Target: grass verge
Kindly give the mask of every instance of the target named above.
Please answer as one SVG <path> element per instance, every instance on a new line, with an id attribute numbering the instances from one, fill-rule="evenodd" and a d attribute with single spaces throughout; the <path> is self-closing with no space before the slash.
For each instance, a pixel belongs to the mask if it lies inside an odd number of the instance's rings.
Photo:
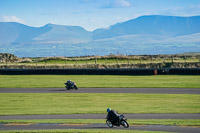
<path id="1" fill-rule="evenodd" d="M 23 115 L 30 114 L 91 114 L 106 113 L 106 109 L 109 107 L 116 110 L 120 113 L 200 113 L 200 99 L 199 95 L 181 94 L 137 94 L 131 93 L 127 94 L 123 93 L 116 94 L 112 93 L 105 93 L 99 94 L 93 93 L 87 94 L 89 93 L 83 93 L 79 94 L 77 93 L 73 94 L 67 93 L 68 94 L 62 93 L 63 94 L 57 93 L 45 93 L 41 94 L 31 93 L 0 93 L 0 115 L 16 115 L 25 114 Z"/>
<path id="2" fill-rule="evenodd" d="M 86 88 L 97 87 L 101 88 L 102 87 L 120 87 L 127 88 L 125 87 L 134 88 L 200 88 L 200 76 L 188 76 L 168 75 L 146 76 L 129 76 L 97 75 L 0 75 L 0 88 L 47 88 L 64 87 L 64 82 L 65 82 L 70 79 L 75 82 L 77 83 L 78 87 L 82 87 Z"/>

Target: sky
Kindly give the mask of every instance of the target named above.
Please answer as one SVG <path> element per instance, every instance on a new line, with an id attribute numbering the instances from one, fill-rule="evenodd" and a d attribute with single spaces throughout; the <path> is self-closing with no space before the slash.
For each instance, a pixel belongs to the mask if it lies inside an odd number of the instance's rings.
<path id="1" fill-rule="evenodd" d="M 200 0 L 0 0 L 0 22 L 18 22 L 29 26 L 36 27 L 40 27 L 45 25 L 49 23 L 61 25 L 80 26 L 84 28 L 89 31 L 92 31 L 99 28 L 106 28 L 117 23 L 123 22 L 132 19 L 145 15 L 156 15 L 179 16 L 195 16 L 200 15 Z"/>

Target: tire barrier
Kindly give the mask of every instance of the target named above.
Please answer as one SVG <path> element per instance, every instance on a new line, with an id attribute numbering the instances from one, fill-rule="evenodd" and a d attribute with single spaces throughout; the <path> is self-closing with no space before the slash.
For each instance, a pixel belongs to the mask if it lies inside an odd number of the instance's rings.
<path id="1" fill-rule="evenodd" d="M 200 68 L 170 68 L 168 69 L 0 69 L 0 75 L 200 75 Z"/>
<path id="2" fill-rule="evenodd" d="M 153 75 L 153 69 L 0 69 L 0 74 L 13 75 Z"/>
<path id="3" fill-rule="evenodd" d="M 169 72 L 171 75 L 176 75 L 174 74 L 179 75 L 200 75 L 200 68 L 195 69 L 193 68 L 189 69 L 183 68 L 184 69 L 179 69 L 175 68 L 177 69 L 173 68 L 175 69 L 170 69 Z"/>

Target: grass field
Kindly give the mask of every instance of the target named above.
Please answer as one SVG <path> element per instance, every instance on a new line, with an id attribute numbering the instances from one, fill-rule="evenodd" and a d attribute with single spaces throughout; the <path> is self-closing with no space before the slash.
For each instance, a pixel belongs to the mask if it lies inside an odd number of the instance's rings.
<path id="1" fill-rule="evenodd" d="M 17 115 L 24 114 L 22 115 L 35 114 L 75 114 L 106 113 L 106 109 L 109 107 L 115 109 L 120 113 L 200 113 L 200 99 L 199 95 L 185 94 L 119 94 L 96 94 L 92 93 L 88 94 L 87 93 L 83 94 L 47 93 L 40 94 L 28 93 L 0 93 L 0 115 Z M 112 76 L 106 75 L 102 76 L 90 75 L 0 75 L 0 88 L 56 88 L 54 87 L 64 88 L 64 82 L 70 79 L 77 83 L 78 87 L 83 88 L 90 87 L 110 87 L 151 88 L 200 88 L 200 76 L 182 76 L 172 75 L 162 76 L 158 75 L 154 76 Z M 144 131 L 113 130 L 95 130 L 78 129 L 76 130 L 52 130 L 8 131 L 0 131 L 4 133 L 13 133 L 18 132 L 23 133 L 27 132 L 36 133 L 77 133 L 81 132 L 90 133 L 124 133 L 128 132 L 135 133 L 165 133 L 167 132 Z M 200 126 L 200 120 L 175 120 L 165 119 L 159 120 L 155 119 L 151 120 L 130 120 L 127 121 L 134 125 L 144 125 L 148 124 L 163 125 L 197 126 Z M 98 120 L 77 120 L 24 120 L 0 120 L 0 123 L 18 122 L 43 123 L 52 123 L 85 123 L 83 122 L 92 123 L 105 123 L 105 120 L 102 119 Z"/>
<path id="2" fill-rule="evenodd" d="M 134 88 L 200 88 L 200 76 L 189 76 L 171 75 L 167 75 L 145 76 L 123 76 L 103 75 L 0 75 L 0 88 L 53 88 L 57 87 L 62 88 L 64 87 L 64 82 L 65 82 L 70 79 L 75 82 L 76 82 L 78 87 L 83 87 L 88 88 L 97 87 L 101 88 L 102 87 L 118 87 L 127 88 L 125 87 Z"/>
<path id="3" fill-rule="evenodd" d="M 38 119 L 36 120 L 0 120 L 0 123 L 7 124 L 26 124 L 26 123 L 30 124 L 47 123 L 51 123 L 68 124 L 101 124 L 105 124 L 105 119 Z M 200 119 L 128 119 L 129 126 L 130 125 L 165 125 L 182 126 L 200 126 Z"/>
<path id="4" fill-rule="evenodd" d="M 61 93 L 63 94 L 53 93 L 37 94 L 29 93 L 0 93 L 1 100 L 0 101 L 0 115 L 14 115 L 25 114 L 23 115 L 30 114 L 91 114 L 106 113 L 106 109 L 109 107 L 115 109 L 120 113 L 200 113 L 200 99 L 199 95 L 181 94 L 130 94 L 113 94 L 107 93 L 109 94 L 98 94 L 94 93 L 86 94 L 88 93 L 80 94 L 67 94 Z"/>

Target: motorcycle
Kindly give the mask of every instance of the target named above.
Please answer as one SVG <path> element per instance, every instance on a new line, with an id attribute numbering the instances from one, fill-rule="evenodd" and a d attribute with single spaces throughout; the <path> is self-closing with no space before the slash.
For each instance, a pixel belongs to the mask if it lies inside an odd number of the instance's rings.
<path id="1" fill-rule="evenodd" d="M 119 115 L 119 121 L 113 123 L 108 120 L 107 118 L 106 123 L 111 129 L 113 126 L 118 126 L 122 125 L 124 128 L 128 128 L 129 126 L 128 122 L 127 121 L 127 120 L 124 115 L 120 114 L 122 115 Z"/>
<path id="2" fill-rule="evenodd" d="M 72 82 L 70 83 L 65 82 L 67 83 L 63 83 L 65 84 L 65 88 L 68 90 L 73 89 L 78 90 L 78 86 L 77 88 L 76 83 Z"/>

